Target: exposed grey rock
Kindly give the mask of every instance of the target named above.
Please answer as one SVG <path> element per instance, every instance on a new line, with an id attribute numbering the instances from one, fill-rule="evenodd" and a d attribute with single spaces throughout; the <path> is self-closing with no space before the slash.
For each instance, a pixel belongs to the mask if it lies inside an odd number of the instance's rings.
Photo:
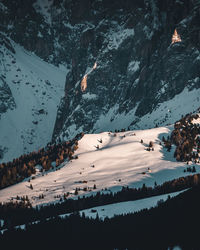
<path id="1" fill-rule="evenodd" d="M 146 114 L 153 111 L 158 104 L 171 99 L 176 95 L 182 92 L 186 86 L 191 90 L 200 87 L 199 81 L 200 71 L 199 49 L 200 45 L 199 33 L 200 13 L 200 6 L 199 1 L 134 1 L 132 6 L 131 1 L 106 4 L 103 0 L 100 11 L 96 5 L 92 5 L 89 15 L 76 22 L 81 22 L 85 29 L 80 31 L 73 46 L 72 68 L 66 79 L 65 97 L 61 100 L 54 132 L 53 139 L 58 136 L 65 137 L 69 137 L 73 130 L 77 131 L 82 130 L 86 132 L 96 132 L 95 124 L 101 115 L 106 115 L 111 109 L 115 109 L 114 114 L 116 116 L 122 113 L 127 113 L 137 107 L 129 125 L 136 124 L 138 120 Z M 97 69 L 92 72 L 87 78 L 87 86 L 86 93 L 95 96 L 94 100 L 90 98 L 86 99 L 80 89 L 80 82 L 88 66 L 92 67 L 95 61 L 97 61 Z M 176 43 L 171 45 L 171 37 L 176 27 L 182 39 L 182 43 Z M 87 30 L 87 21 L 90 22 L 90 26 Z M 97 13 L 92 17 L 93 13 Z M 100 15 L 104 12 L 104 16 Z"/>
<path id="2" fill-rule="evenodd" d="M 144 115 L 155 110 L 158 104 L 171 99 L 183 91 L 186 87 L 190 90 L 200 87 L 200 56 L 199 52 L 200 44 L 200 0 L 126 0 L 111 1 L 105 0 L 100 1 L 80 0 L 65 0 L 49 2 L 45 12 L 41 10 L 36 1 L 32 0 L 27 1 L 3 0 L 2 3 L 4 7 L 0 6 L 1 29 L 16 42 L 22 45 L 27 49 L 34 52 L 42 58 L 57 65 L 63 64 L 71 70 L 66 77 L 65 92 L 58 109 L 57 118 L 52 138 L 62 137 L 69 138 L 81 130 L 85 132 L 93 132 L 97 130 L 95 126 L 96 121 L 111 111 L 110 123 L 115 119 L 114 115 L 127 114 L 132 112 L 126 125 L 131 126 L 136 125 Z M 81 91 L 80 83 L 83 77 L 93 65 L 97 61 L 97 68 L 87 76 L 87 88 L 85 92 Z M 175 28 L 181 36 L 182 42 L 171 45 L 171 38 Z M 109 130 L 109 121 L 106 129 Z"/>

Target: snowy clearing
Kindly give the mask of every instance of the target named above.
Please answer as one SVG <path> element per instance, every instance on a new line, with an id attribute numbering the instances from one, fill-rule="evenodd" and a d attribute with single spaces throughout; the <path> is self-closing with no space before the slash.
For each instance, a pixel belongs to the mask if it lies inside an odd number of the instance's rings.
<path id="1" fill-rule="evenodd" d="M 179 192 L 176 192 L 168 194 L 156 196 L 148 198 L 132 201 L 116 203 L 108 205 L 95 207 L 89 209 L 81 210 L 80 212 L 81 216 L 84 213 L 86 217 L 92 218 L 95 219 L 98 213 L 98 215 L 100 219 L 105 219 L 106 217 L 111 218 L 115 216 L 116 215 L 124 215 L 129 213 L 133 213 L 139 211 L 143 209 L 149 209 L 149 208 L 157 206 L 158 201 L 159 202 L 163 202 L 167 200 L 169 195 L 172 198 L 183 192 L 183 191 Z"/>
<path id="2" fill-rule="evenodd" d="M 182 162 L 176 162 L 173 157 L 174 151 L 174 146 L 170 153 L 159 143 L 164 134 L 166 138 L 173 126 L 144 130 L 121 132 L 116 134 L 106 132 L 98 134 L 86 134 L 79 142 L 79 147 L 76 153 L 78 159 L 69 162 L 65 162 L 59 171 L 49 171 L 42 176 L 41 174 L 29 182 L 26 180 L 22 182 L 4 189 L 0 191 L 0 202 L 8 201 L 13 197 L 14 200 L 18 196 L 28 195 L 29 198 L 33 205 L 43 204 L 56 201 L 59 202 L 59 197 L 68 192 L 70 193 L 69 197 L 77 198 L 74 194 L 76 188 L 80 188 L 79 195 L 90 195 L 97 191 L 101 191 L 106 188 L 113 192 L 121 190 L 122 186 L 137 187 L 141 187 L 144 183 L 148 186 L 154 186 L 155 180 L 159 185 L 168 180 L 191 174 L 183 171 L 187 165 Z M 154 141 L 154 151 L 148 151 L 146 150 L 150 141 Z M 200 168 L 199 164 L 192 164 L 196 166 L 197 173 L 200 172 Z M 44 194 L 44 199 L 39 199 L 40 194 Z M 30 182 L 34 188 L 30 189 Z M 95 183 L 97 189 L 93 189 Z M 140 142 L 142 138 L 143 143 Z"/>

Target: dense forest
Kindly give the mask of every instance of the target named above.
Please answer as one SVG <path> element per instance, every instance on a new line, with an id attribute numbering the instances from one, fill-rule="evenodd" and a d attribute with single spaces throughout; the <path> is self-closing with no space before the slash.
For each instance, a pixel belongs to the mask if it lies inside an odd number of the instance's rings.
<path id="1" fill-rule="evenodd" d="M 11 162 L 3 163 L 0 164 L 0 189 L 1 189 L 19 182 L 32 175 L 36 173 L 36 167 L 37 165 L 41 167 L 40 172 L 47 171 L 50 169 L 58 167 L 63 161 L 67 159 L 71 160 L 75 151 L 78 147 L 78 140 L 82 138 L 84 134 L 80 133 L 81 134 L 77 134 L 75 138 L 69 141 L 63 142 L 56 144 L 49 144 L 44 148 L 40 149 L 36 152 L 32 152 L 28 154 L 23 155 L 15 159 Z M 31 189 L 31 184 L 30 187 Z"/>
<path id="2" fill-rule="evenodd" d="M 55 204 L 51 204 L 34 208 L 32 208 L 30 203 L 27 197 L 22 197 L 16 202 L 12 202 L 0 204 L 0 217 L 4 222 L 3 228 L 11 228 L 16 225 L 24 224 L 35 221 L 40 220 L 44 220 L 61 214 L 70 213 L 76 212 L 85 209 L 92 208 L 98 206 L 106 205 L 126 201 L 131 201 L 141 199 L 158 195 L 170 193 L 183 190 L 200 185 L 200 174 L 195 174 L 165 182 L 161 185 L 155 184 L 153 188 L 145 186 L 145 184 L 140 188 L 136 188 L 122 187 L 121 191 L 114 193 L 110 192 L 102 193 L 98 192 L 94 195 L 86 197 L 78 197 L 78 199 L 65 199 L 63 202 Z"/>
<path id="3" fill-rule="evenodd" d="M 195 123 L 194 121 L 199 118 L 199 114 L 189 114 L 184 117 L 175 123 L 174 128 L 174 129 L 171 134 L 171 138 L 165 142 L 166 146 L 170 145 L 170 142 L 176 145 L 176 149 L 174 153 L 174 157 L 175 157 L 177 161 L 184 161 L 188 163 L 190 162 L 188 161 L 192 161 L 195 163 L 199 163 L 200 143 L 200 124 Z"/>
<path id="4" fill-rule="evenodd" d="M 166 250 L 178 245 L 185 250 L 195 250 L 199 249 L 199 235 L 198 226 L 200 222 L 200 204 L 199 200 L 200 190 L 200 186 L 198 185 L 174 198 L 169 198 L 166 202 L 158 204 L 156 208 L 146 209 L 139 212 L 132 214 L 116 216 L 110 219 L 107 218 L 103 221 L 98 218 L 94 219 L 85 218 L 85 216 L 80 217 L 78 213 L 62 219 L 58 217 L 32 225 L 26 225 L 26 230 L 14 229 L 7 231 L 2 235 L 0 235 L 0 244 L 6 246 L 6 249 L 10 249 L 13 247 L 21 249 L 29 246 L 39 248 L 51 249 L 55 247 L 61 249 L 143 249 Z"/>

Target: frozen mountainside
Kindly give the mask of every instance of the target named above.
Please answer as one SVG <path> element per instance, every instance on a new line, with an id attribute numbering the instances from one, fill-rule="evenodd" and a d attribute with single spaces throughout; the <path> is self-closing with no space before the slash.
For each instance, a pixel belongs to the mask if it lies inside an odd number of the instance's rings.
<path id="1" fill-rule="evenodd" d="M 2 104 L 0 103 L 0 137 L 1 161 L 8 161 L 25 153 L 33 151 L 46 145 L 51 139 L 53 128 L 55 122 L 58 104 L 63 93 L 66 72 L 44 61 L 32 53 L 27 51 L 15 43 L 1 35 L 2 42 L 0 48 L 0 72 L 1 70 L 0 80 L 4 85 L 0 87 L 0 97 L 4 98 Z M 8 98 L 5 100 L 5 95 Z"/>
<path id="2" fill-rule="evenodd" d="M 166 125 L 180 119 L 182 115 L 191 112 L 199 107 L 200 71 L 200 33 L 199 29 L 200 17 L 200 0 L 181 0 L 177 1 L 165 0 L 120 0 L 116 1 L 82 0 L 50 0 L 30 0 L 24 1 L 8 0 L 2 0 L 0 4 L 0 19 L 1 23 L 0 30 L 17 44 L 48 62 L 57 66 L 62 65 L 66 67 L 65 89 L 55 95 L 60 99 L 56 119 L 51 120 L 52 124 L 47 126 L 54 126 L 52 139 L 72 139 L 78 132 L 95 133 L 123 128 L 140 129 Z M 0 81 L 0 89 L 4 88 L 0 95 L 0 110 L 9 110 L 10 116 L 15 113 L 10 111 L 17 105 L 5 80 L 1 76 Z M 39 139 L 37 144 L 30 144 L 22 146 L 23 139 L 18 139 L 17 144 L 22 148 L 38 149 L 41 144 Z M 180 37 L 182 42 L 171 44 L 175 27 Z M 8 144 L 0 146 L 0 155 L 7 150 Z M 28 134 L 34 128 L 41 125 L 31 124 Z M 46 79 L 54 81 L 53 74 Z M 18 77 L 14 77 L 13 81 L 18 83 Z M 1 45 L 5 47 L 5 42 L 1 41 Z M 43 86 L 42 83 L 37 82 L 38 86 Z M 34 139 L 34 134 L 29 136 Z M 39 110 L 44 108 L 39 106 Z"/>
<path id="3" fill-rule="evenodd" d="M 106 1 L 101 1 L 101 9 L 97 2 L 93 5 L 87 1 L 91 11 L 88 16 L 84 16 L 78 21 L 72 17 L 73 25 L 69 29 L 70 35 L 75 30 L 79 29 L 80 34 L 77 38 L 76 51 L 73 55 L 72 66 L 66 78 L 66 94 L 61 101 L 55 126 L 53 139 L 60 138 L 67 138 L 82 130 L 86 132 L 94 133 L 111 129 L 134 128 L 152 128 L 159 124 L 163 126 L 179 119 L 183 115 L 194 110 L 199 107 L 200 67 L 200 37 L 199 29 L 200 17 L 200 1 L 161 1 L 148 0 L 146 1 L 125 1 L 106 5 Z M 87 77 L 87 87 L 82 92 L 80 85 L 87 68 L 92 66 L 96 61 L 97 67 Z M 171 45 L 171 37 L 176 27 L 183 41 Z M 83 7 L 78 1 L 77 6 Z M 101 13 L 105 14 L 103 19 Z"/>
<path id="4" fill-rule="evenodd" d="M 70 139 L 80 131 L 91 133 L 113 129 L 120 129 L 124 127 L 137 128 L 151 128 L 157 125 L 164 126 L 179 119 L 183 115 L 199 107 L 200 67 L 200 33 L 199 29 L 200 17 L 200 0 L 180 0 L 176 1 L 166 0 L 121 0 L 115 1 L 65 0 L 55 1 L 30 0 L 24 1 L 2 0 L 0 6 L 1 29 L 4 33 L 18 44 L 49 62 L 55 65 L 65 65 L 68 71 L 65 81 L 65 87 L 59 105 L 52 139 Z M 171 44 L 175 27 L 180 37 L 182 42 Z M 97 67 L 84 78 L 96 61 Z M 83 78 L 85 87 L 81 89 L 81 85 Z M 14 103 L 11 99 L 7 98 L 7 102 Z M 182 107 L 179 102 L 183 102 Z"/>
<path id="5" fill-rule="evenodd" d="M 138 117 L 133 121 L 134 114 L 136 109 L 134 109 L 128 113 L 123 112 L 119 115 L 117 110 L 119 107 L 117 104 L 114 108 L 110 109 L 108 113 L 101 115 L 94 125 L 94 132 L 100 132 L 106 130 L 109 126 L 110 130 L 112 130 L 130 127 L 129 128 L 133 129 L 142 129 L 153 128 L 156 126 L 161 126 L 165 124 L 172 124 L 176 121 L 183 115 L 185 115 L 198 109 L 200 105 L 200 89 L 190 90 L 187 86 L 181 93 L 176 95 L 175 97 L 168 101 L 163 102 L 158 104 L 153 111 L 148 113 L 140 118 Z M 73 135 L 76 133 L 72 133 Z"/>
<path id="6" fill-rule="evenodd" d="M 96 134 L 86 134 L 79 142 L 79 147 L 76 152 L 78 159 L 73 159 L 72 161 L 63 163 L 61 167 L 58 171 L 51 171 L 44 173 L 44 177 L 38 170 L 35 177 L 29 181 L 28 179 L 22 182 L 0 190 L 0 201 L 8 201 L 12 198 L 15 200 L 17 196 L 21 196 L 28 195 L 30 202 L 34 205 L 56 201 L 58 201 L 63 194 L 69 192 L 69 197 L 77 197 L 74 190 L 80 188 L 79 195 L 90 195 L 95 192 L 106 188 L 108 192 L 121 190 L 122 186 L 137 187 L 141 187 L 144 183 L 148 186 L 154 186 L 154 183 L 160 184 L 168 180 L 191 174 L 183 171 L 187 165 L 182 162 L 176 162 L 173 156 L 174 152 L 174 146 L 169 153 L 160 143 L 163 136 L 167 137 L 172 127 L 161 127 L 148 130 L 142 130 L 122 132 L 116 134 L 107 132 Z M 150 141 L 153 141 L 155 150 L 150 152 L 146 150 Z M 196 164 L 196 169 L 199 174 L 200 171 L 200 165 Z M 39 199 L 40 195 L 44 195 L 44 199 Z M 96 184 L 96 190 L 92 189 Z M 32 183 L 33 189 L 29 188 Z M 143 143 L 140 142 L 142 138 Z"/>

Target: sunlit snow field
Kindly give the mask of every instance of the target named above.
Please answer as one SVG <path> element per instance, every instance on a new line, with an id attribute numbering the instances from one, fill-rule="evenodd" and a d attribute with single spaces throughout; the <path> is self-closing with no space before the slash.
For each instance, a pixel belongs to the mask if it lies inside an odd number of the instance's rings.
<path id="1" fill-rule="evenodd" d="M 184 173 L 185 163 L 181 162 L 176 162 L 173 156 L 174 152 L 174 146 L 170 153 L 160 144 L 162 137 L 168 135 L 172 127 L 163 127 L 146 130 L 131 131 L 116 133 L 116 137 L 113 133 L 106 132 L 98 134 L 86 134 L 79 142 L 79 147 L 75 154 L 79 158 L 62 164 L 60 170 L 47 172 L 43 175 L 37 171 L 36 178 L 28 182 L 28 179 L 22 182 L 4 189 L 0 191 L 0 201 L 9 201 L 13 196 L 14 200 L 17 196 L 29 195 L 28 196 L 33 205 L 52 202 L 60 200 L 54 196 L 63 196 L 64 193 L 70 192 L 69 197 L 77 197 L 74 194 L 76 188 L 80 188 L 79 195 L 89 195 L 97 191 L 101 191 L 106 188 L 108 193 L 110 191 L 114 192 L 121 190 L 122 186 L 137 187 L 141 187 L 144 183 L 148 186 L 154 186 L 154 183 L 160 184 L 168 180 L 187 175 L 191 173 Z M 146 151 L 150 140 L 154 142 L 154 151 Z M 44 199 L 37 198 L 42 194 L 44 195 Z M 199 165 L 196 165 L 197 172 L 199 172 Z M 88 191 L 83 191 L 83 187 L 88 188 Z M 30 182 L 33 186 L 33 191 L 30 187 Z M 98 189 L 93 189 L 94 183 Z M 96 149 L 97 145 L 99 145 L 99 149 Z M 142 138 L 143 143 L 140 142 Z"/>

